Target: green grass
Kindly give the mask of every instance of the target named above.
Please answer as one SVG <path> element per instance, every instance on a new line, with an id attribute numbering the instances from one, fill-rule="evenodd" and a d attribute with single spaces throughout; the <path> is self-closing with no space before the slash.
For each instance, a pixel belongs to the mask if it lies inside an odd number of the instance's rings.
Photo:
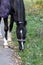
<path id="1" fill-rule="evenodd" d="M 31 15 L 31 16 L 27 16 L 26 20 L 27 19 L 27 35 L 26 35 L 26 43 L 25 43 L 25 49 L 24 49 L 24 52 L 20 51 L 17 50 L 18 53 L 21 57 L 22 58 L 22 65 L 43 65 L 43 18 L 41 18 L 37 16 L 33 16 Z M 13 30 L 13 41 L 14 41 L 14 43 L 16 43 L 15 45 L 18 46 L 17 39 L 16 39 L 16 33 L 15 32 L 16 31 L 15 25 L 14 25 L 14 28 L 13 28 L 14 30 Z M 15 28 L 15 29 L 14 28 Z"/>
<path id="2" fill-rule="evenodd" d="M 18 50 L 17 51 L 21 58 L 22 59 L 22 65 L 43 65 L 43 9 L 40 12 L 39 14 L 37 14 L 38 11 L 36 11 L 36 14 L 27 14 L 28 12 L 27 12 L 28 8 L 26 9 L 26 20 L 27 20 L 27 25 L 26 28 L 27 28 L 27 34 L 26 34 L 26 43 L 25 43 L 25 48 L 23 52 Z M 12 31 L 12 37 L 14 37 L 12 38 L 13 39 L 15 45 L 18 46 L 17 38 L 16 38 L 16 25 L 14 24 L 13 31 Z M 28 5 L 27 3 L 26 5 Z M 27 6 L 26 7 L 27 7 Z M 37 15 L 36 14 L 37 14 Z M 16 43 L 16 44 L 15 44 Z"/>

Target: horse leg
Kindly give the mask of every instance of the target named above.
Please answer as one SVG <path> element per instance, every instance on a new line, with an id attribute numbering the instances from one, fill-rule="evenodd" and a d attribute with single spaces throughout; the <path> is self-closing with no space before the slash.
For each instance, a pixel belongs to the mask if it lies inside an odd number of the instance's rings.
<path id="1" fill-rule="evenodd" d="M 0 25 L 1 23 L 1 16 L 0 18 Z"/>
<path id="2" fill-rule="evenodd" d="M 8 33 L 8 42 L 9 42 L 13 41 L 11 39 L 11 32 L 13 27 L 14 19 L 12 14 L 11 16 L 10 23 Z"/>
<path id="3" fill-rule="evenodd" d="M 0 20 L 1 22 L 1 18 L 0 16 Z"/>
<path id="4" fill-rule="evenodd" d="M 11 32 L 13 27 L 14 22 L 14 18 L 12 14 L 11 16 L 9 28 L 9 32 Z"/>
<path id="5" fill-rule="evenodd" d="M 24 50 L 24 46 L 26 35 L 26 28 L 23 24 L 19 23 L 21 24 L 17 25 L 16 31 L 17 37 L 19 44 L 19 48 L 20 50 Z"/>
<path id="6" fill-rule="evenodd" d="M 5 32 L 4 43 L 5 48 L 8 48 L 7 37 L 8 25 L 8 20 L 7 22 L 8 18 L 4 18 L 4 30 Z"/>
<path id="7" fill-rule="evenodd" d="M 1 16 L 0 18 L 0 25 L 1 23 Z"/>

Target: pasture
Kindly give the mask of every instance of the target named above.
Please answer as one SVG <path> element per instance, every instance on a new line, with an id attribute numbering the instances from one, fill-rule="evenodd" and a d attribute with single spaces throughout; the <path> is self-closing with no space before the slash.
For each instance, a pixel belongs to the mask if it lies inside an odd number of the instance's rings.
<path id="1" fill-rule="evenodd" d="M 43 6 L 40 4 L 41 5 L 37 4 L 33 4 L 32 2 L 30 5 L 28 0 L 24 0 L 26 12 L 26 14 L 27 26 L 26 25 L 27 30 L 26 39 L 25 48 L 23 52 L 22 51 L 16 50 L 20 56 L 22 61 L 22 65 L 43 65 Z M 16 37 L 16 26 L 14 22 L 14 25 L 12 33 L 12 39 L 14 43 L 14 45 L 18 46 L 18 43 Z M 35 0 L 35 1 L 36 1 L 37 0 Z M 34 7 L 34 5 L 35 5 L 35 6 Z"/>

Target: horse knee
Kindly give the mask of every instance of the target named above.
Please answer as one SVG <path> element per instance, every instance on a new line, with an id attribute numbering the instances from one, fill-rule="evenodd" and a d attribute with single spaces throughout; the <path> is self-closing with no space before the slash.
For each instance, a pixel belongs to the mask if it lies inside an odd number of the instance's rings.
<path id="1" fill-rule="evenodd" d="M 4 26 L 5 36 L 5 37 L 7 41 L 7 36 L 8 26 Z"/>
<path id="2" fill-rule="evenodd" d="M 4 31 L 8 31 L 8 20 L 7 22 L 8 18 L 4 18 Z"/>
<path id="3" fill-rule="evenodd" d="M 4 29 L 4 31 L 8 31 L 8 26 L 5 26 Z"/>
<path id="4" fill-rule="evenodd" d="M 4 25 L 5 37 L 7 41 L 7 37 L 8 25 L 8 20 L 7 22 L 8 18 L 4 18 Z"/>

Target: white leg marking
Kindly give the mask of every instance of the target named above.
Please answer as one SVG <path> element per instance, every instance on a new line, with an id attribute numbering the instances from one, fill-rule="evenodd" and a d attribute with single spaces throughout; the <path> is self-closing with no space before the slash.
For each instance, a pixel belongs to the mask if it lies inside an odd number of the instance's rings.
<path id="1" fill-rule="evenodd" d="M 6 39 L 4 37 L 4 48 L 8 48 L 8 44 Z"/>

